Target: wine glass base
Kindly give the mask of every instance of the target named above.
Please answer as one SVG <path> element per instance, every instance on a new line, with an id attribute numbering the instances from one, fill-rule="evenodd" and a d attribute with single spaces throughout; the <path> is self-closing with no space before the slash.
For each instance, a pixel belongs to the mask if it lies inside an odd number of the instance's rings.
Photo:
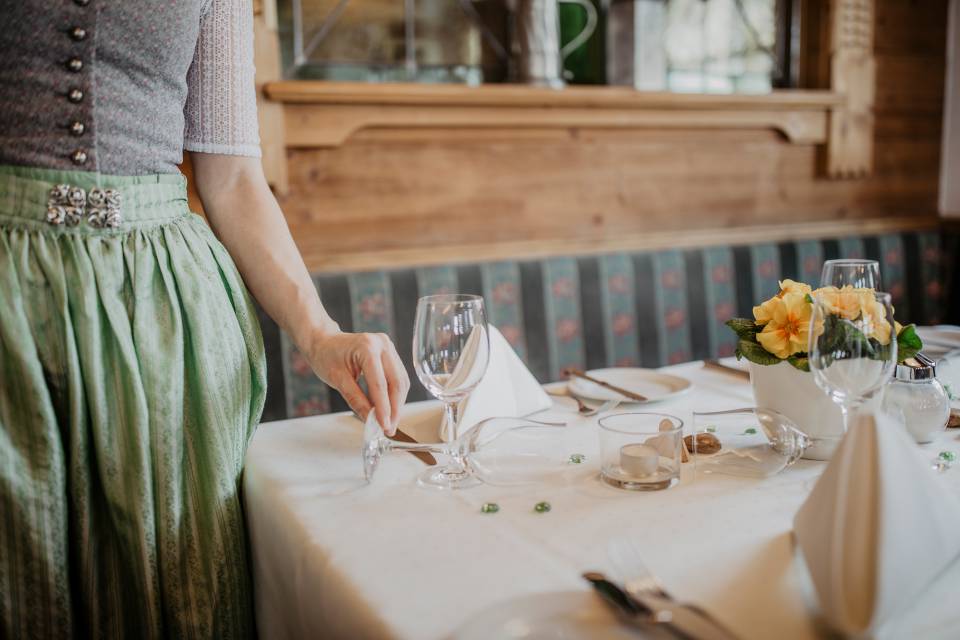
<path id="1" fill-rule="evenodd" d="M 469 471 L 456 471 L 452 472 L 442 468 L 431 467 L 418 476 L 417 483 L 421 486 L 436 489 L 446 490 L 462 489 L 479 486 L 483 482 Z"/>

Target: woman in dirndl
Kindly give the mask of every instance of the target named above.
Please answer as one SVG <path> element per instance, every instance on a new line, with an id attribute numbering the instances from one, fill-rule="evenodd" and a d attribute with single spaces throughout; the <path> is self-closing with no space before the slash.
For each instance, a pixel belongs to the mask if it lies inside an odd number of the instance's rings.
<path id="1" fill-rule="evenodd" d="M 361 416 L 372 409 L 390 432 L 410 384 L 393 346 L 385 336 L 343 333 L 325 311 L 260 168 L 253 65 L 252 8 L 249 0 L 0 0 L 0 293 L 0 638 L 241 638 L 255 636 L 251 580 L 239 485 L 245 450 L 259 419 L 266 390 L 262 339 L 248 291 L 293 339 L 320 377 L 339 390 Z M 210 226 L 188 209 L 185 181 L 178 169 L 184 150 L 191 151 L 197 188 Z M 366 395 L 356 383 L 361 373 L 368 384 Z"/>

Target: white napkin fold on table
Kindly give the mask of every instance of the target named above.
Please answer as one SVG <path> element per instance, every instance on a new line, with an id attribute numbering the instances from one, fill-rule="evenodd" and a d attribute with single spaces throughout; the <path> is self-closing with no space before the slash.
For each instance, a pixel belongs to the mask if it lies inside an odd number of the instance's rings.
<path id="1" fill-rule="evenodd" d="M 490 356 L 487 370 L 481 381 L 467 399 L 460 403 L 460 429 L 464 430 L 487 418 L 496 417 L 523 417 L 554 406 L 552 400 L 500 332 L 493 325 L 489 325 Z M 444 433 L 445 422 L 440 428 L 439 433 Z"/>
<path id="2" fill-rule="evenodd" d="M 880 413 L 861 412 L 838 447 L 830 463 L 794 519 L 794 531 L 828 623 L 849 636 L 869 636 L 893 615 L 909 606 L 942 571 L 960 556 L 960 500 L 944 486 L 924 455 L 899 423 Z"/>

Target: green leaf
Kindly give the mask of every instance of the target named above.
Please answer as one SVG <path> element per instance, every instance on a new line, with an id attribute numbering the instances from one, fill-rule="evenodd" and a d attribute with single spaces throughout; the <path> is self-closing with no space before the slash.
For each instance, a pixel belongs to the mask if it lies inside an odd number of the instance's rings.
<path id="1" fill-rule="evenodd" d="M 897 337 L 898 355 L 898 361 L 902 363 L 905 360 L 914 357 L 923 347 L 922 341 L 916 331 L 914 323 L 903 327 Z"/>
<path id="2" fill-rule="evenodd" d="M 781 362 L 779 358 L 765 350 L 759 343 L 745 339 L 740 339 L 738 343 L 738 351 L 748 360 L 756 364 L 766 366 L 775 365 Z"/>
<path id="3" fill-rule="evenodd" d="M 810 372 L 809 360 L 807 355 L 802 353 L 798 353 L 787 358 L 787 361 L 795 368 L 804 372 Z"/>
<path id="4" fill-rule="evenodd" d="M 756 333 L 761 329 L 753 320 L 742 318 L 734 318 L 727 321 L 725 324 L 733 330 L 740 339 L 753 339 Z"/>
<path id="5" fill-rule="evenodd" d="M 813 304 L 814 302 L 814 300 L 811 294 L 807 293 L 805 296 L 805 299 L 807 303 Z"/>

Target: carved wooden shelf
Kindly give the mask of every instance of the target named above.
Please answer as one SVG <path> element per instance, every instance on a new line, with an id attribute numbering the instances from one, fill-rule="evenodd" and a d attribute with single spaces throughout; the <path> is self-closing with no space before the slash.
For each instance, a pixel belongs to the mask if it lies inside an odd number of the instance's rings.
<path id="1" fill-rule="evenodd" d="M 293 147 L 334 147 L 342 144 L 358 131 L 371 128 L 570 128 L 575 127 L 617 129 L 658 128 L 711 129 L 771 129 L 781 132 L 789 141 L 801 144 L 827 143 L 830 112 L 844 104 L 841 95 L 828 91 L 780 91 L 762 95 L 713 95 L 640 92 L 620 87 L 568 87 L 559 91 L 515 85 L 487 85 L 476 87 L 453 85 L 345 83 L 314 81 L 275 81 L 262 86 L 266 98 L 284 104 L 286 146 Z"/>

